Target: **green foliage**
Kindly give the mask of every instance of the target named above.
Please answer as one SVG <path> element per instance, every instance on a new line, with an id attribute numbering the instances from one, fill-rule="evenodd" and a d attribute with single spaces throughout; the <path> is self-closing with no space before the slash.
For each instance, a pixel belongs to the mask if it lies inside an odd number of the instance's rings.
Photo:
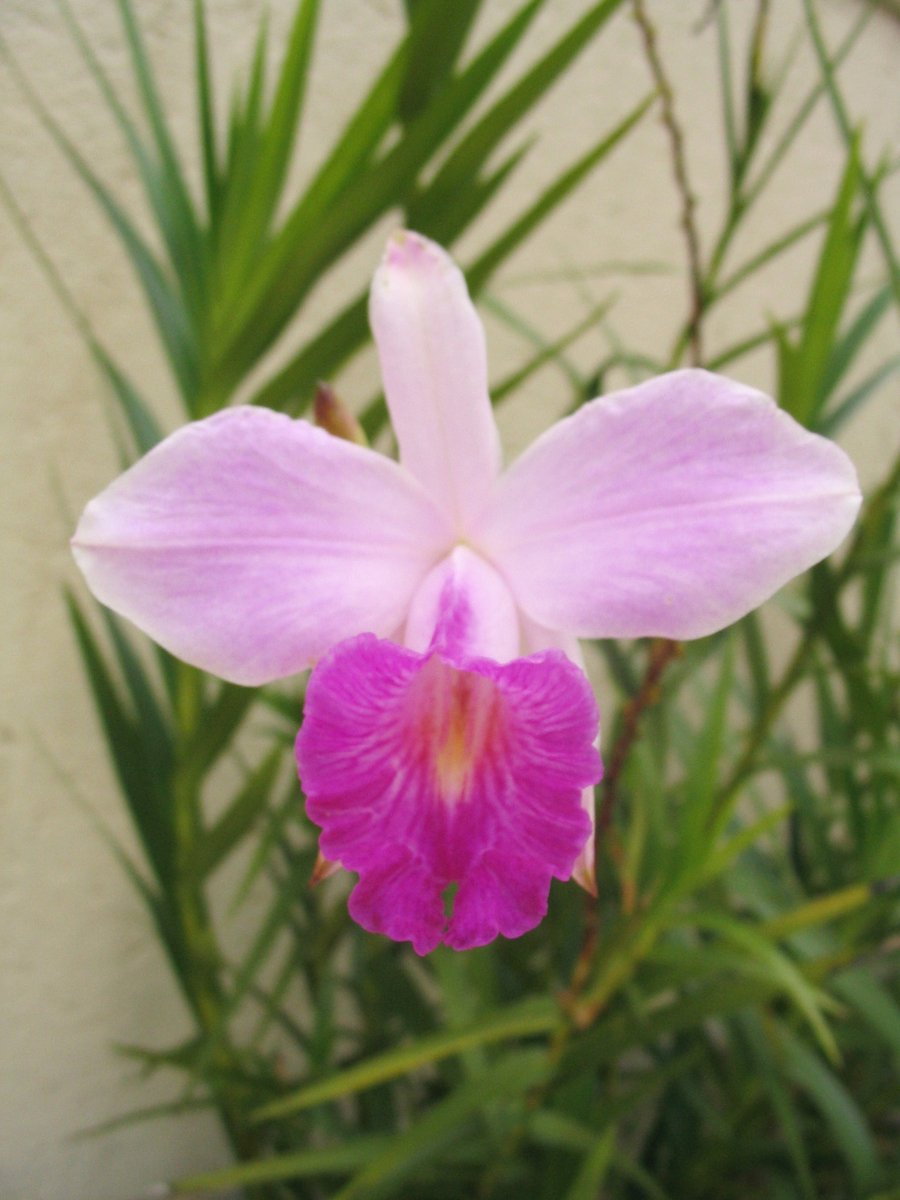
<path id="1" fill-rule="evenodd" d="M 618 704 L 606 717 L 607 741 L 628 750 L 605 790 L 599 902 L 556 884 L 547 921 L 529 936 L 458 956 L 442 950 L 425 961 L 350 924 L 339 880 L 308 888 L 316 845 L 290 765 L 289 745 L 302 715 L 302 693 L 222 685 L 144 645 L 111 614 L 67 600 L 86 678 L 142 853 L 140 863 L 116 853 L 145 903 L 195 1024 L 190 1039 L 165 1051 L 127 1050 L 146 1068 L 182 1081 L 172 1103 L 122 1120 L 211 1108 L 221 1117 L 237 1163 L 173 1184 L 173 1195 L 215 1194 L 239 1186 L 251 1197 L 588 1200 L 890 1197 L 900 1174 L 898 1140 L 900 847 L 898 673 L 890 604 L 900 467 L 874 490 L 843 556 L 816 568 L 792 593 L 792 650 L 786 665 L 770 651 L 760 616 L 675 654 L 656 645 L 601 645 Z M 625 0 L 594 3 L 522 72 L 508 67 L 544 3 L 517 4 L 487 41 L 470 46 L 479 1 L 408 0 L 406 33 L 311 181 L 298 196 L 289 185 L 321 4 L 301 0 L 272 79 L 264 23 L 225 122 L 215 102 L 204 0 L 193 0 L 201 195 L 194 195 L 159 92 L 133 0 L 117 0 L 140 116 L 131 117 L 66 0 L 58 0 L 88 72 L 128 144 L 157 236 L 150 240 L 33 91 L 6 46 L 0 48 L 34 110 L 108 219 L 131 261 L 188 417 L 213 412 L 247 388 L 254 402 L 300 412 L 318 376 L 331 377 L 366 340 L 365 295 L 351 296 L 336 317 L 273 361 L 305 299 L 353 244 L 390 210 L 449 245 L 480 218 L 531 147 L 521 123 L 578 54 L 603 33 Z M 499 403 L 545 363 L 557 364 L 577 406 L 617 370 L 634 377 L 679 364 L 700 343 L 708 366 L 728 365 L 753 349 L 769 354 L 781 403 L 807 426 L 830 434 L 858 417 L 900 360 L 866 361 L 874 330 L 900 315 L 896 253 L 881 208 L 884 168 L 871 169 L 836 77 L 866 18 L 831 52 L 808 0 L 803 34 L 819 66 L 818 83 L 791 108 L 782 91 L 794 57 L 772 64 L 766 0 L 759 0 L 748 46 L 732 47 L 728 0 L 716 6 L 727 197 L 720 227 L 694 281 L 701 308 L 687 314 L 668 355 L 622 341 L 606 298 L 566 335 L 550 342 L 494 297 L 490 303 L 530 341 L 529 358 L 494 390 Z M 813 111 L 832 110 L 846 157 L 832 202 L 735 265 L 737 234 Z M 789 321 L 749 313 L 750 331 L 732 346 L 710 344 L 705 318 L 795 245 L 815 237 L 820 245 L 808 292 Z M 640 122 L 656 91 L 520 208 L 469 265 L 475 292 Z M 126 454 L 142 453 L 161 433 L 151 405 L 88 326 L 5 186 L 1 195 L 85 336 L 130 435 Z M 586 328 L 601 328 L 609 350 L 587 376 L 566 355 Z M 810 704 L 819 736 L 812 750 L 780 716 L 800 692 Z M 364 417 L 369 434 L 384 426 L 384 405 L 375 399 Z M 882 271 L 861 270 L 863 252 L 875 249 Z M 230 916 L 240 908 L 248 934 L 236 938 Z"/>

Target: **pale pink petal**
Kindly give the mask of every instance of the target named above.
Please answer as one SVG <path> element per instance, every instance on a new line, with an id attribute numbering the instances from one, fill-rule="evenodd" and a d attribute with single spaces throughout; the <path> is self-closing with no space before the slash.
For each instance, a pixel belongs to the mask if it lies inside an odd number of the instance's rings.
<path id="1" fill-rule="evenodd" d="M 522 653 L 527 655 L 552 648 L 561 650 L 580 671 L 585 672 L 584 657 L 578 640 L 565 632 L 547 629 L 520 612 L 520 625 L 522 633 Z M 572 879 L 592 896 L 597 897 L 595 830 L 595 811 L 596 805 L 595 786 L 584 788 L 582 795 L 582 806 L 590 821 L 590 832 L 573 868 Z M 599 750 L 599 728 L 594 743 Z"/>
<path id="2" fill-rule="evenodd" d="M 763 394 L 702 370 L 684 370 L 592 402 L 542 436 L 500 480 L 495 506 L 472 540 L 503 572 L 521 608 L 546 627 L 564 629 L 580 637 L 659 636 L 690 639 L 712 633 L 745 615 L 793 577 L 833 551 L 849 531 L 860 505 L 857 477 L 848 457 L 834 444 L 803 429 Z"/>
<path id="3" fill-rule="evenodd" d="M 350 913 L 364 928 L 412 943 L 417 953 L 427 953 L 442 940 L 459 950 L 485 944 L 500 934 L 514 938 L 537 925 L 545 912 L 551 878 L 568 879 L 589 829 L 580 794 L 600 773 L 593 742 L 597 712 L 586 678 L 557 650 L 502 665 L 481 658 L 454 665 L 435 653 L 424 655 L 365 634 L 336 646 L 315 668 L 308 687 L 304 723 L 297 740 L 297 761 L 311 819 L 322 828 L 321 852 L 361 876 L 350 900 Z M 452 882 L 460 885 L 449 922 L 444 915 L 443 892 Z"/>
<path id="4" fill-rule="evenodd" d="M 481 511 L 500 468 L 500 445 L 488 395 L 484 332 L 459 269 L 439 246 L 418 234 L 402 231 L 391 240 L 373 282 L 370 300 L 370 319 L 380 358 L 385 393 L 399 447 L 401 463 L 424 485 L 461 533 Z"/>
<path id="5" fill-rule="evenodd" d="M 404 640 L 408 647 L 423 653 L 431 647 L 452 658 L 463 654 L 474 657 L 487 657 L 499 662 L 507 662 L 520 654 L 520 630 L 517 610 L 508 586 L 494 568 L 465 546 L 458 546 L 427 575 L 412 600 Z M 440 633 L 438 644 L 433 640 L 439 627 Z"/>
<path id="6" fill-rule="evenodd" d="M 305 669 L 338 640 L 366 630 L 385 635 L 401 624 L 416 587 L 450 542 L 445 521 L 417 483 L 387 458 L 267 409 L 240 407 L 182 428 L 154 449 L 87 506 L 73 540 L 74 554 L 94 594 L 182 659 L 239 684 L 258 684 Z"/>

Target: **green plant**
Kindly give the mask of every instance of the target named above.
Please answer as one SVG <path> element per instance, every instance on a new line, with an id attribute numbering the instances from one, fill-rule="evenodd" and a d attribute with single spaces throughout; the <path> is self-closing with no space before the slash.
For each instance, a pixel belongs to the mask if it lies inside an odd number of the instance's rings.
<path id="1" fill-rule="evenodd" d="M 523 939 L 456 956 L 442 949 L 425 961 L 350 925 L 338 884 L 308 889 L 316 848 L 288 758 L 304 691 L 225 686 L 157 651 L 148 661 L 120 621 L 69 596 L 71 617 L 113 762 L 144 853 L 140 864 L 115 851 L 145 901 L 195 1023 L 194 1035 L 166 1052 L 127 1049 L 146 1068 L 176 1073 L 184 1086 L 167 1113 L 204 1105 L 220 1113 L 238 1164 L 176 1185 L 175 1195 L 243 1186 L 259 1197 L 692 1197 L 783 1196 L 889 1198 L 900 1168 L 893 1136 L 898 1113 L 892 1081 L 900 1055 L 897 947 L 900 747 L 890 585 L 896 565 L 897 465 L 873 493 L 842 559 L 816 568 L 792 595 L 793 651 L 784 665 L 769 651 L 759 616 L 699 644 L 600 645 L 618 703 L 605 717 L 607 774 L 600 795 L 600 901 L 559 888 L 544 926 Z M 772 355 L 781 404 L 808 427 L 831 434 L 858 415 L 900 363 L 889 357 L 861 376 L 853 371 L 879 322 L 900 316 L 900 272 L 880 200 L 890 163 L 869 168 L 836 76 L 866 17 L 834 53 L 825 46 L 815 6 L 807 2 L 802 35 L 820 64 L 816 86 L 791 110 L 782 97 L 792 57 L 771 68 L 767 2 L 759 0 L 747 48 L 732 47 L 728 2 L 716 6 L 728 199 L 709 253 L 702 251 L 674 97 L 649 11 L 641 0 L 595 3 L 529 68 L 501 87 L 497 76 L 543 4 L 523 3 L 485 45 L 465 48 L 480 3 L 409 2 L 407 33 L 325 162 L 298 198 L 287 181 L 311 58 L 318 3 L 302 0 L 270 88 L 264 28 L 223 132 L 213 98 L 203 2 L 194 3 L 203 197 L 194 196 L 170 132 L 132 0 L 117 0 L 141 106 L 141 127 L 126 111 L 66 0 L 60 7 L 134 158 L 162 249 L 154 250 L 3 49 L 29 100 L 126 245 L 188 418 L 241 399 L 300 413 L 320 377 L 332 378 L 367 338 L 363 293 L 276 366 L 271 352 L 313 288 L 374 221 L 394 209 L 412 226 L 449 244 L 477 221 L 530 147 L 518 124 L 589 42 L 630 10 L 646 53 L 652 94 L 541 191 L 468 267 L 475 292 L 657 103 L 669 138 L 689 268 L 685 319 L 669 353 L 621 342 L 607 300 L 555 344 L 541 338 L 523 367 L 493 390 L 499 402 L 549 360 L 566 370 L 574 406 L 590 398 L 616 370 L 642 375 L 690 361 L 722 369 L 752 349 Z M 733 262 L 739 231 L 816 106 L 830 105 L 845 146 L 844 171 L 832 202 L 743 261 Z M 765 320 L 734 345 L 715 345 L 708 314 L 741 298 L 740 287 L 802 239 L 822 239 L 810 291 L 790 322 Z M 126 421 L 128 458 L 161 435 L 152 405 L 82 320 L 89 345 Z M 602 321 L 610 352 L 587 373 L 565 357 L 571 339 Z M 780 716 L 802 689 L 812 697 L 820 744 L 811 751 Z M 218 896 L 224 865 L 240 864 L 225 907 L 252 910 L 256 924 L 248 940 L 236 942 Z M 362 417 L 372 437 L 384 427 L 384 406 L 374 397 Z M 874 246 L 882 265 L 875 284 L 861 272 L 861 249 Z M 739 53 L 747 60 L 740 92 L 734 84 Z M 221 780 L 239 778 L 223 803 Z"/>

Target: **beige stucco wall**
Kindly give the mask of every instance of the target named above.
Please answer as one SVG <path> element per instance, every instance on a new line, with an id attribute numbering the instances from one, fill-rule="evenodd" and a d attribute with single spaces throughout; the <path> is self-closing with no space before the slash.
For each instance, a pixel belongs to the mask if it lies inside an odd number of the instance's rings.
<path id="1" fill-rule="evenodd" d="M 149 1124 L 92 1140 L 72 1140 L 86 1126 L 171 1094 L 164 1084 L 146 1083 L 112 1049 L 116 1042 L 168 1045 L 185 1029 L 184 1016 L 139 904 L 83 810 L 86 802 L 130 845 L 131 840 L 63 616 L 60 585 L 76 580 L 66 545 L 74 514 L 116 471 L 99 380 L 82 342 L 7 216 L 0 211 L 0 417 L 3 652 L 0 727 L 0 1195 L 5 1200 L 134 1200 L 154 1181 L 226 1161 L 225 1147 L 211 1119 Z M 507 268 L 495 289 L 554 334 L 583 314 L 586 298 L 621 289 L 615 319 L 622 334 L 648 348 L 666 344 L 683 295 L 680 276 L 598 279 L 584 286 L 522 282 L 532 271 L 631 258 L 683 264 L 665 140 L 650 121 Z M 0 69 L 0 161 L 7 182 L 93 325 L 173 422 L 177 410 L 123 255 L 90 199 L 24 106 L 5 69 Z M 507 216 L 642 95 L 648 83 L 634 28 L 624 14 L 559 85 L 531 122 L 541 138 L 501 207 Z M 53 0 L 0 0 L 0 32 L 53 112 L 59 116 L 101 176 L 137 208 L 139 195 L 126 154 L 72 46 Z M 397 35 L 401 0 L 326 0 L 301 161 L 313 163 Z M 707 0 L 649 0 L 664 35 L 662 49 L 676 79 L 704 230 L 718 218 L 720 152 L 713 31 L 695 32 Z M 900 22 L 882 13 L 873 20 L 843 78 L 865 127 L 870 161 L 885 144 L 900 145 Z M 831 194 L 841 157 L 829 112 L 823 107 L 749 229 L 748 247 L 818 207 Z M 134 0 L 162 75 L 179 141 L 192 145 L 189 0 Z M 718 344 L 757 327 L 765 313 L 788 315 L 798 307 L 811 259 L 805 246 L 748 291 L 746 307 L 731 306 L 710 325 Z M 897 440 L 896 388 L 844 438 L 866 482 L 873 482 Z M 253 0 L 208 0 L 223 86 L 244 57 L 261 3 Z M 126 55 L 113 0 L 74 0 L 74 6 L 115 80 L 127 81 Z M 502 424 L 508 446 L 518 449 L 562 400 L 554 373 L 545 371 Z M 517 62 L 535 54 L 584 7 L 583 0 L 550 0 Z M 488 323 L 497 377 L 522 353 L 522 344 L 495 320 Z M 340 271 L 343 282 L 360 286 L 376 261 L 382 229 Z M 836 37 L 858 13 L 857 0 L 831 0 L 822 6 L 829 34 Z M 777 0 L 775 45 L 785 46 L 802 13 L 800 0 Z M 372 389 L 369 360 L 349 371 L 344 390 L 363 399 Z M 493 26 L 513 8 L 512 0 L 486 0 L 483 27 Z M 736 371 L 752 382 L 766 384 L 764 362 L 747 360 Z M 495 212 L 462 247 L 475 249 L 501 219 Z M 283 28 L 292 0 L 272 0 L 273 29 Z M 580 348 L 585 364 L 602 356 L 596 336 Z M 886 356 L 898 326 L 884 322 L 879 351 Z M 729 5 L 739 19 L 754 6 L 742 0 Z M 811 79 L 811 63 L 801 60 L 798 79 Z"/>

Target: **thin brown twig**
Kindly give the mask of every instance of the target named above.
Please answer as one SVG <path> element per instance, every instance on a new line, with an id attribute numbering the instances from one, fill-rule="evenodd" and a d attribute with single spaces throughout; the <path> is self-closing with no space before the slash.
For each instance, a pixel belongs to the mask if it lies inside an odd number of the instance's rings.
<path id="1" fill-rule="evenodd" d="M 659 95 L 662 122 L 668 136 L 676 186 L 681 202 L 681 226 L 686 242 L 690 296 L 690 312 L 688 325 L 690 354 L 693 365 L 698 366 L 702 361 L 702 321 L 705 304 L 705 296 L 700 243 L 695 218 L 697 199 L 690 185 L 686 162 L 684 135 L 675 113 L 673 88 L 666 74 L 658 52 L 656 30 L 647 14 L 643 0 L 632 0 L 632 14 L 641 34 L 645 55 Z"/>
<path id="2" fill-rule="evenodd" d="M 650 645 L 649 657 L 644 676 L 637 691 L 623 708 L 621 731 L 614 745 L 608 761 L 603 782 L 601 804 L 598 821 L 598 833 L 602 835 L 608 832 L 618 795 L 618 784 L 632 746 L 639 736 L 641 719 L 644 713 L 656 704 L 660 697 L 660 685 L 662 676 L 667 666 L 682 653 L 681 643 L 665 639 L 654 639 Z"/>

